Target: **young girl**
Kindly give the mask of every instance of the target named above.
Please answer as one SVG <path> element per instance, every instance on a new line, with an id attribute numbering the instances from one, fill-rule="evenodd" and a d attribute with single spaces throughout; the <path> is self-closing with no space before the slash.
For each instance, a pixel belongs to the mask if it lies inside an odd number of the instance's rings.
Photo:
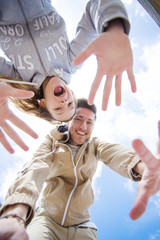
<path id="1" fill-rule="evenodd" d="M 119 0 L 111 1 L 113 0 L 103 1 L 91 0 L 87 3 L 85 11 L 78 25 L 75 38 L 69 42 L 66 30 L 65 22 L 52 5 L 50 0 L 19 0 L 15 1 L 5 0 L 0 0 L 1 11 L 0 18 L 0 46 L 5 55 L 9 58 L 10 62 L 0 56 L 0 74 L 9 78 L 7 79 L 15 78 L 26 84 L 11 85 L 18 88 L 23 88 L 34 91 L 35 97 L 21 101 L 15 99 L 15 103 L 19 105 L 21 109 L 46 119 L 54 119 L 60 121 L 67 121 L 72 118 L 75 111 L 75 99 L 72 92 L 67 86 L 70 82 L 71 76 L 78 69 L 77 65 L 81 63 L 92 54 L 97 55 L 98 68 L 96 77 L 90 93 L 90 103 L 92 102 L 103 75 L 109 76 L 108 82 L 105 86 L 103 101 L 108 101 L 109 95 L 107 89 L 107 85 L 111 89 L 113 75 L 116 75 L 117 81 L 121 81 L 121 72 L 132 68 L 132 56 L 128 38 L 126 33 L 129 33 L 129 23 L 127 13 L 121 1 Z M 115 24 L 111 24 L 116 19 L 120 24 L 120 28 Z M 111 75 L 108 69 L 112 71 Z M 115 90 L 120 92 L 119 88 Z M 76 58 L 79 54 L 80 58 Z M 119 82 L 118 86 L 122 85 Z M 29 84 L 31 85 L 28 89 Z"/>
<path id="2" fill-rule="evenodd" d="M 12 78 L 8 79 L 6 76 L 0 75 L 0 81 L 4 82 L 10 85 L 15 88 L 26 90 L 34 92 L 34 96 L 31 98 L 25 99 L 21 99 L 11 98 L 11 100 L 18 108 L 27 113 L 29 113 L 38 117 L 40 117 L 50 122 L 54 122 L 55 120 L 60 121 L 67 121 L 71 119 L 75 111 L 76 98 L 75 97 L 73 93 L 62 80 L 58 77 L 47 77 L 42 84 L 38 89 L 35 86 L 39 85 L 35 83 L 35 84 L 28 82 L 21 81 L 14 78 Z"/>

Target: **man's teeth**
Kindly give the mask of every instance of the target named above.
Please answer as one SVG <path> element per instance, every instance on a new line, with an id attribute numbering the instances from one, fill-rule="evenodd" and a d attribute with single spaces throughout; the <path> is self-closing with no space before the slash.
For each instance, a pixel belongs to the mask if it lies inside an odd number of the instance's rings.
<path id="1" fill-rule="evenodd" d="M 80 131 L 77 131 L 78 134 L 85 135 L 85 133 Z"/>

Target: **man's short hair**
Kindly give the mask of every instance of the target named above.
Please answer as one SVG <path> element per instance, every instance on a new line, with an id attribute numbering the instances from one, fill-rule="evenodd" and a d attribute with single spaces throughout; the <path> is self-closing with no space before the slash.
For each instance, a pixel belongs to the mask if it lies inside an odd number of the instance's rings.
<path id="1" fill-rule="evenodd" d="M 92 111 L 92 113 L 93 111 L 95 115 L 95 119 L 96 119 L 96 115 L 97 109 L 95 105 L 95 104 L 90 105 L 88 104 L 88 100 L 84 98 L 80 98 L 78 99 L 77 100 L 77 107 L 75 108 L 86 108 Z"/>

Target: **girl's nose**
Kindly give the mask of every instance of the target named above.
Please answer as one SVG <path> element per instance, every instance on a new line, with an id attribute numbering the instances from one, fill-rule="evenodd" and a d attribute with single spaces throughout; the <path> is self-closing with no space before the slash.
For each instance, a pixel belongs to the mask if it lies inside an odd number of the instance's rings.
<path id="1" fill-rule="evenodd" d="M 62 104 L 68 103 L 67 102 L 67 98 L 66 100 L 62 100 L 61 103 Z"/>

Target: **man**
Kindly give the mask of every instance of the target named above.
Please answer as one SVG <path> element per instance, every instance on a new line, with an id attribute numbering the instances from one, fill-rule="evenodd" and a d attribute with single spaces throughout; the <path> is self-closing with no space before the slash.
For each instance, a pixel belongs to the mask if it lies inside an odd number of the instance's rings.
<path id="1" fill-rule="evenodd" d="M 152 189 L 158 177 L 156 171 L 154 182 L 150 184 L 148 190 L 146 187 L 146 182 L 150 177 L 154 175 L 152 169 L 148 170 L 133 149 L 117 144 L 112 144 L 100 141 L 97 137 L 90 138 L 91 136 L 96 118 L 96 109 L 95 105 L 88 105 L 87 100 L 83 99 L 79 99 L 75 115 L 71 123 L 68 131 L 65 126 L 61 126 L 56 129 L 52 130 L 35 154 L 32 162 L 27 165 L 9 189 L 6 199 L 1 209 L 0 230 L 0 238 L 4 239 L 28 239 L 32 240 L 55 239 L 96 239 L 96 227 L 93 223 L 89 222 L 90 216 L 88 210 L 93 201 L 93 193 L 91 185 L 93 176 L 96 170 L 99 159 L 122 176 L 136 180 L 140 180 L 142 174 L 142 180 L 141 190 L 145 195 L 138 193 L 135 204 L 130 214 L 132 219 L 136 219 L 143 213 L 145 204 L 147 204 L 148 198 L 152 193 Z M 29 224 L 33 216 L 36 202 L 45 181 L 45 185 L 39 206 L 31 223 Z M 143 150 L 142 143 L 137 146 L 136 139 L 134 146 L 139 153 Z M 23 225 L 29 225 L 27 229 L 28 236 Z M 146 154 L 141 154 L 142 158 L 147 158 Z M 154 166 L 156 168 L 156 159 Z"/>

